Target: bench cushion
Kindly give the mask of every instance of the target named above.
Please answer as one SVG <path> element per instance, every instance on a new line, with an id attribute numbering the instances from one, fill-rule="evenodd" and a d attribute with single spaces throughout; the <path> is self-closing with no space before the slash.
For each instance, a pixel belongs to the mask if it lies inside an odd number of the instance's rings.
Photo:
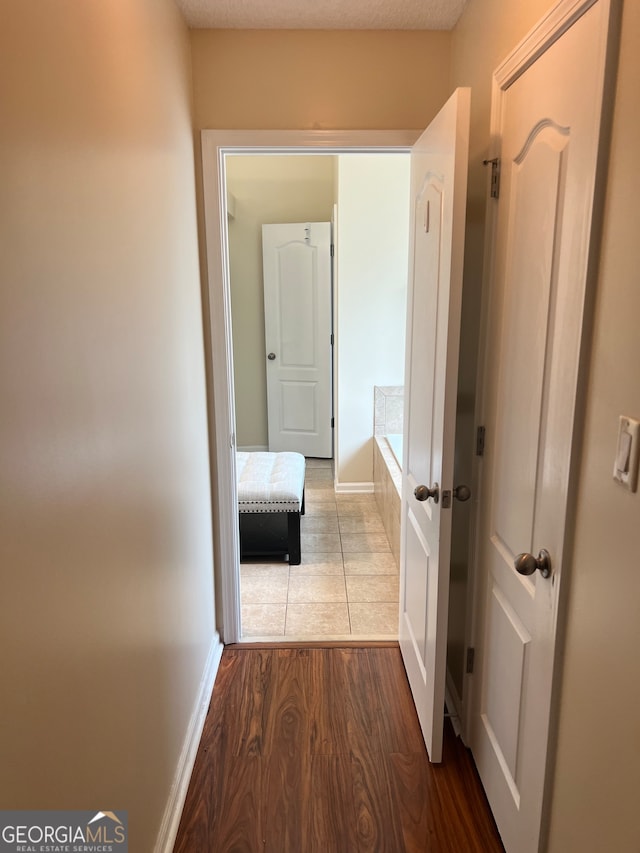
<path id="1" fill-rule="evenodd" d="M 297 512 L 301 510 L 305 473 L 305 459 L 303 455 L 295 452 L 237 452 L 238 511 L 242 513 Z"/>

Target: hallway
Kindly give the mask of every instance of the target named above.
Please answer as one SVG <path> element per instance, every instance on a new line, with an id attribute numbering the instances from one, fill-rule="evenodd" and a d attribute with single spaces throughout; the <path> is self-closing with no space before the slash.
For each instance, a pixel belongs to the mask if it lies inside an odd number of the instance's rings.
<path id="1" fill-rule="evenodd" d="M 334 494 L 332 460 L 307 459 L 305 482 L 305 514 L 301 519 L 302 565 L 290 567 L 286 562 L 253 562 L 241 564 L 242 637 L 248 640 L 303 640 L 350 639 L 387 640 L 397 638 L 399 574 L 373 494 Z"/>
<path id="2" fill-rule="evenodd" d="M 398 648 L 298 648 L 244 649 L 238 646 L 224 650 L 173 853 L 259 853 L 463 853 L 500 853 L 503 849 L 470 755 L 446 722 L 443 763 L 432 766 L 428 761 Z"/>

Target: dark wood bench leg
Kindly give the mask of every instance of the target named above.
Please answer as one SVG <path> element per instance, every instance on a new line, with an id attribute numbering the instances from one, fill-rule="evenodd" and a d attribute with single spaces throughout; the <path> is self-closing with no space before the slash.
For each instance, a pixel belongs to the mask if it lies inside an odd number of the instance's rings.
<path id="1" fill-rule="evenodd" d="M 301 509 L 300 514 L 303 515 L 305 514 L 305 492 L 303 487 L 302 501 L 301 504 Z"/>
<path id="2" fill-rule="evenodd" d="M 300 526 L 300 512 L 287 512 L 288 524 L 288 533 L 289 565 L 299 565 L 301 561 Z"/>

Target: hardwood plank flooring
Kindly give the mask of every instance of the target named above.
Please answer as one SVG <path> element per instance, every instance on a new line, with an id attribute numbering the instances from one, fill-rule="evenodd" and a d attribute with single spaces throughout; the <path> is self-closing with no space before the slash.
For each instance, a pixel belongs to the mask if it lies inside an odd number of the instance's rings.
<path id="1" fill-rule="evenodd" d="M 443 762 L 433 766 L 428 761 L 398 647 L 233 648 L 224 650 L 173 853 L 478 853 L 500 853 L 503 849 L 469 752 L 454 735 L 447 721 Z"/>

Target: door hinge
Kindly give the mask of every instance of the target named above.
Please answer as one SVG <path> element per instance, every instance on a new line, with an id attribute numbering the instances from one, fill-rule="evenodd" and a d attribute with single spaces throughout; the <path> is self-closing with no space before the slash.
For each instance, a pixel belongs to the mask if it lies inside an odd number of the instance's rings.
<path id="1" fill-rule="evenodd" d="M 332 417 L 331 420 L 331 428 L 334 428 L 334 417 Z"/>
<path id="2" fill-rule="evenodd" d="M 330 256 L 333 257 L 334 257 L 335 247 L 333 243 L 330 246 Z"/>
<path id="3" fill-rule="evenodd" d="M 499 199 L 500 183 L 500 159 L 498 158 L 489 159 L 483 160 L 483 165 L 491 165 L 490 198 Z"/>
<path id="4" fill-rule="evenodd" d="M 484 426 L 478 426 L 476 436 L 476 448 L 475 455 L 480 457 L 484 455 L 485 441 L 485 437 L 486 431 Z"/>
<path id="5" fill-rule="evenodd" d="M 475 648 L 468 646 L 466 654 L 466 668 L 465 670 L 467 674 L 472 674 L 474 670 Z"/>
<path id="6" fill-rule="evenodd" d="M 330 345 L 333 346 L 334 344 L 334 335 L 335 334 L 331 333 L 330 338 Z"/>

